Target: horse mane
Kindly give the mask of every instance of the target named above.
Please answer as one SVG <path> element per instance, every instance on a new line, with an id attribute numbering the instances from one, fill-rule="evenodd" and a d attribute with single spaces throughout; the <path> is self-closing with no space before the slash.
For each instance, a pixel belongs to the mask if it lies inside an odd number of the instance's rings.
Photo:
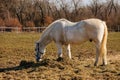
<path id="1" fill-rule="evenodd" d="M 50 31 L 54 26 L 55 23 L 61 21 L 69 21 L 67 20 L 63 18 L 64 19 L 59 19 L 51 23 L 43 32 L 44 35 L 45 33 Z"/>
<path id="2" fill-rule="evenodd" d="M 55 23 L 59 22 L 60 21 L 69 21 L 67 20 L 63 18 L 64 19 L 59 19 L 51 23 L 43 32 L 41 36 L 41 39 L 40 40 L 48 36 L 51 31 L 54 27 Z"/>

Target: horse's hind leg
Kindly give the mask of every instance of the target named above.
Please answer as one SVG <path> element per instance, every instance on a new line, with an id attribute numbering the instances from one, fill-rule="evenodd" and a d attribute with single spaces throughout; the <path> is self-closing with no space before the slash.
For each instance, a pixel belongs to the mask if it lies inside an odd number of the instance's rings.
<path id="1" fill-rule="evenodd" d="M 94 65 L 94 66 L 98 66 L 98 62 L 101 58 L 100 59 L 101 55 L 101 41 L 99 40 L 95 40 L 97 41 L 94 41 L 96 45 L 96 59 Z"/>
<path id="2" fill-rule="evenodd" d="M 106 54 L 107 54 L 107 48 L 106 48 L 106 44 L 105 44 L 102 46 L 102 44 L 99 41 L 98 42 L 96 42 L 96 60 L 94 66 L 97 66 L 98 65 L 99 58 L 102 57 L 102 60 L 103 60 L 103 65 L 107 65 L 107 58 L 106 58 Z M 102 46 L 102 47 L 101 47 Z"/>
<path id="3" fill-rule="evenodd" d="M 95 66 L 99 65 L 98 64 L 98 62 L 100 54 L 100 45 L 98 44 L 96 44 L 96 59 L 94 65 Z"/>
<path id="4" fill-rule="evenodd" d="M 70 44 L 68 44 L 67 47 L 67 53 L 70 59 L 71 59 L 71 53 Z"/>
<path id="5" fill-rule="evenodd" d="M 102 51 L 101 52 L 103 61 L 103 65 L 107 65 L 107 58 L 106 54 L 107 56 L 107 51 L 106 44 L 104 44 L 103 48 L 102 46 Z"/>

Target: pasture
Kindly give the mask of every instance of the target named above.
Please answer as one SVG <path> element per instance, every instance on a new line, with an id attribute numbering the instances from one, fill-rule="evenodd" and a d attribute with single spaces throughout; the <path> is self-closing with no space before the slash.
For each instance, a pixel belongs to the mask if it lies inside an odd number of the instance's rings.
<path id="1" fill-rule="evenodd" d="M 46 53 L 42 62 L 36 63 L 35 60 L 34 44 L 40 37 L 41 33 L 0 33 L 0 80 L 99 80 L 119 80 L 120 78 L 120 32 L 110 32 L 108 38 L 107 49 L 108 47 L 108 56 L 107 54 L 108 61 L 108 65 L 106 66 L 102 66 L 94 67 L 95 52 L 95 48 L 94 43 L 88 42 L 85 43 L 80 45 L 73 45 L 71 46 L 72 54 L 72 59 L 70 60 L 67 55 L 65 49 L 64 45 L 63 47 L 64 49 L 63 52 L 63 60 L 59 62 L 59 61 L 55 60 L 57 59 L 57 51 L 56 47 L 54 43 L 49 44 L 47 47 Z"/>

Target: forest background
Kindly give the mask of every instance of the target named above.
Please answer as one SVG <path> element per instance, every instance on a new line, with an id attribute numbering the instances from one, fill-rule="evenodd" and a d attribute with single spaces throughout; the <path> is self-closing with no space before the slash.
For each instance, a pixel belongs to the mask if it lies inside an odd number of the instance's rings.
<path id="1" fill-rule="evenodd" d="M 108 27 L 112 27 L 116 28 L 116 26 L 120 25 L 120 1 L 118 0 L 0 0 L 0 27 L 41 27 L 46 26 L 46 27 L 51 23 L 56 20 L 61 18 L 65 18 L 69 20 L 74 22 L 79 21 L 84 19 L 93 18 L 98 18 L 107 22 Z M 87 1 L 89 2 L 84 2 Z M 87 4 L 82 4 L 85 3 Z"/>

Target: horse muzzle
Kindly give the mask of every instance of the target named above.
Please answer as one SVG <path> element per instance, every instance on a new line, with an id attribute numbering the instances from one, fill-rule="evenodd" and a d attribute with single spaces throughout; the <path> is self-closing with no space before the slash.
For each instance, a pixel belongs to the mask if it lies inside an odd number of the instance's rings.
<path id="1" fill-rule="evenodd" d="M 41 57 L 36 55 L 36 62 L 42 61 L 42 59 L 40 58 Z"/>

